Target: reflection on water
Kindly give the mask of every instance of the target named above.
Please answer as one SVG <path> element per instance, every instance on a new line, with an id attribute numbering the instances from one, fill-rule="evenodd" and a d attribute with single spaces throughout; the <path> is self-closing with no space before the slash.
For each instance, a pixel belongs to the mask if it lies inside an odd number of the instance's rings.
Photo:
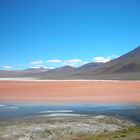
<path id="1" fill-rule="evenodd" d="M 140 105 L 138 104 L 56 104 L 58 105 L 52 104 L 42 104 L 44 105 L 36 104 L 23 105 L 19 104 L 0 104 L 0 118 L 1 120 L 6 119 L 10 119 L 26 117 L 43 116 L 49 117 L 64 116 L 76 116 L 74 117 L 81 115 L 81 116 L 92 115 L 112 115 L 126 117 L 140 122 Z"/>

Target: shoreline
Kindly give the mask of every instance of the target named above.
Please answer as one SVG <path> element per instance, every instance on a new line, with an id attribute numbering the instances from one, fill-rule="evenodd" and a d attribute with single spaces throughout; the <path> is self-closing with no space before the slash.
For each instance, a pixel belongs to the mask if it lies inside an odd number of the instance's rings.
<path id="1" fill-rule="evenodd" d="M 31 105 L 27 104 L 2 104 L 4 105 L 0 107 L 0 121 L 9 120 L 22 119 L 27 118 L 27 119 L 31 118 L 32 119 L 36 118 L 45 117 L 49 118 L 53 117 L 57 118 L 58 117 L 87 117 L 91 116 L 102 115 L 115 116 L 124 119 L 132 120 L 135 122 L 136 122 L 140 123 L 140 117 L 139 119 L 140 113 L 140 104 L 134 104 L 136 105 L 128 104 L 85 104 L 29 104 Z"/>
<path id="2" fill-rule="evenodd" d="M 125 81 L 130 82 L 140 82 L 140 80 L 97 80 L 83 79 L 67 79 L 63 80 L 62 78 L 62 80 L 58 80 L 46 79 L 36 79 L 32 78 L 34 79 L 30 78 L 0 78 L 0 81 L 21 81 L 26 82 L 30 81 L 31 82 L 95 82 L 93 81 L 98 82 L 122 82 L 120 81 L 125 82 Z"/>

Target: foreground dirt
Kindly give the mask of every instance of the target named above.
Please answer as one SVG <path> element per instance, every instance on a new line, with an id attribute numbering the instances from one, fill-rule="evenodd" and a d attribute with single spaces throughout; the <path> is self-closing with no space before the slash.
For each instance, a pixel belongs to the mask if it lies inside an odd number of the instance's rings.
<path id="1" fill-rule="evenodd" d="M 140 128 L 136 127 L 136 125 L 132 122 L 131 121 L 109 116 L 103 116 L 99 115 L 101 116 L 75 117 L 48 117 L 29 119 L 23 120 L 23 119 L 16 121 L 0 122 L 0 140 L 139 140 L 140 136 Z"/>
<path id="2" fill-rule="evenodd" d="M 127 129 L 123 129 L 122 131 L 110 132 L 105 132 L 101 134 L 94 136 L 96 135 L 91 136 L 87 135 L 88 136 L 82 136 L 82 139 L 81 138 L 77 138 L 77 140 L 136 140 L 140 140 L 140 127 L 136 127 L 138 126 Z"/>
<path id="3" fill-rule="evenodd" d="M 0 101 L 7 101 L 28 102 L 76 102 L 76 103 L 80 102 L 95 103 L 108 103 L 112 102 L 123 103 L 140 103 L 140 82 L 138 81 L 0 81 Z"/>

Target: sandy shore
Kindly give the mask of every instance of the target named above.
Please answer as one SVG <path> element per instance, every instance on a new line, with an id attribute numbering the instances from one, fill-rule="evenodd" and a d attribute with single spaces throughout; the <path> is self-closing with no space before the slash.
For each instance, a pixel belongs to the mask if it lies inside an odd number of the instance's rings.
<path id="1" fill-rule="evenodd" d="M 99 115 L 101 116 L 97 116 L 77 117 L 47 117 L 21 120 L 4 122 L 0 122 L 0 139 L 3 140 L 87 140 L 91 139 L 95 140 L 96 137 L 100 137 L 104 135 L 112 135 L 116 140 L 115 136 L 118 136 L 118 138 L 126 138 L 127 140 L 131 140 L 129 139 L 129 133 L 128 133 L 124 135 L 124 132 L 134 129 L 136 130 L 136 124 L 129 120 L 122 119 L 110 116 L 103 116 Z M 133 138 L 139 138 L 140 127 L 139 129 L 138 127 L 138 132 L 135 133 L 135 135 L 131 135 L 133 140 Z M 115 134 L 119 131 L 119 135 Z M 99 139 L 97 140 L 101 140 L 103 139 Z"/>
<path id="2" fill-rule="evenodd" d="M 75 102 L 100 103 L 110 103 L 114 102 L 121 103 L 140 103 L 140 82 L 130 81 L 118 81 L 114 82 L 110 81 L 63 81 L 33 81 L 0 81 L 0 101 L 4 101 L 33 102 L 61 102 Z"/>
<path id="3" fill-rule="evenodd" d="M 60 103 L 64 102 L 65 103 L 72 102 L 76 103 L 80 102 L 89 103 L 140 103 L 140 82 L 130 81 L 77 81 L 26 81 L 0 81 L 0 101 L 23 102 L 52 102 L 56 103 L 56 102 Z"/>

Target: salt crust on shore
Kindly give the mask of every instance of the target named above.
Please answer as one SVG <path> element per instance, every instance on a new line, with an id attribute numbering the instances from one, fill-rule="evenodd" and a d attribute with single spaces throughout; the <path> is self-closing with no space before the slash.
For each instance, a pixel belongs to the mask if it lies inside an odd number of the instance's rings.
<path id="1" fill-rule="evenodd" d="M 129 129 L 130 127 L 134 127 L 135 125 L 133 122 L 115 117 L 107 116 L 99 115 L 101 116 L 89 116 L 83 117 L 85 116 L 75 117 L 70 116 L 68 117 L 49 117 L 24 119 L 15 121 L 1 122 L 0 123 L 0 139 L 3 140 L 67 140 L 71 139 L 74 137 L 78 135 L 95 135 L 100 134 L 105 132 L 111 132 L 120 131 L 124 129 Z"/>
<path id="2" fill-rule="evenodd" d="M 90 82 L 95 82 L 93 81 L 98 82 L 98 81 L 101 82 L 118 82 L 122 81 L 122 80 L 92 80 L 78 79 L 70 79 L 72 80 L 68 79 L 62 80 L 57 80 L 45 79 L 41 80 L 33 78 L 0 78 L 0 81 L 24 81 L 39 82 L 48 82 L 46 81 L 51 82 L 65 82 L 63 81 L 67 82 L 71 82 L 69 81 L 74 82 L 79 82 L 77 81 L 82 82 L 87 82 L 85 81 L 89 82 L 92 81 Z M 123 80 L 124 81 L 128 81 L 133 82 L 133 81 L 138 82 L 140 82 L 140 80 Z"/>

